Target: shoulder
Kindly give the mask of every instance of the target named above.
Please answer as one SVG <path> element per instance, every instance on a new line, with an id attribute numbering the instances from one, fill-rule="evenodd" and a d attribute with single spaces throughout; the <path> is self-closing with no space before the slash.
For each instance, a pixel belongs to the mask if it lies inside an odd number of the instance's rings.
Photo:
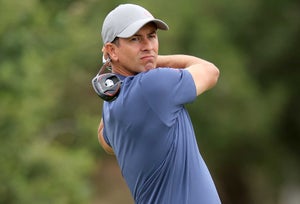
<path id="1" fill-rule="evenodd" d="M 164 68 L 157 68 L 141 74 L 139 82 L 140 87 L 143 91 L 144 94 L 150 94 L 148 95 L 153 96 L 161 97 L 159 96 L 167 97 L 173 100 L 177 98 L 185 98 L 190 99 L 194 98 L 196 92 L 195 87 L 192 76 L 188 71 L 184 69 Z"/>
<path id="2" fill-rule="evenodd" d="M 140 82 L 144 84 L 144 83 L 147 84 L 149 83 L 153 85 L 158 84 L 163 84 L 167 85 L 171 83 L 176 83 L 184 78 L 184 75 L 190 75 L 188 71 L 182 69 L 164 68 L 157 68 L 140 74 Z"/>
<path id="3" fill-rule="evenodd" d="M 145 72 L 140 73 L 134 76 L 128 77 L 123 81 L 123 90 L 121 95 L 126 96 L 132 96 L 136 100 L 140 98 L 154 100 L 161 99 L 158 101 L 162 101 L 162 99 L 166 99 L 174 101 L 176 103 L 180 104 L 191 101 L 195 98 L 196 91 L 192 76 L 186 69 L 162 68 L 158 68 Z"/>

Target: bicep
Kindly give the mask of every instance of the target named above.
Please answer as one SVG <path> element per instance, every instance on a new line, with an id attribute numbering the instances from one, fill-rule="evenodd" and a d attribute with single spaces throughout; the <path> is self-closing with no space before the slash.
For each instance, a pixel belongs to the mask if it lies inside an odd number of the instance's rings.
<path id="1" fill-rule="evenodd" d="M 149 72 L 145 74 L 140 84 L 141 90 L 147 100 L 151 102 L 151 103 L 155 103 L 154 107 L 161 107 L 161 109 L 166 109 L 180 106 L 187 103 L 192 102 L 195 98 L 196 92 L 192 77 L 187 71 L 182 69 L 164 68 L 158 68 Z"/>
<path id="2" fill-rule="evenodd" d="M 216 84 L 219 76 L 219 71 L 217 67 L 211 63 L 209 62 L 202 64 L 195 64 L 190 66 L 186 68 L 190 73 L 191 74 L 194 81 L 197 93 L 197 95 L 199 95 L 211 88 Z"/>
<path id="3" fill-rule="evenodd" d="M 175 118 L 177 117 L 178 111 L 182 109 L 184 104 L 192 102 L 196 97 L 196 90 L 191 74 L 186 70 L 181 69 L 163 68 L 157 68 L 159 69 L 152 70 L 144 74 L 140 84 L 138 93 L 141 93 L 144 99 L 150 107 L 159 117 L 162 121 L 169 125 L 173 123 Z"/>

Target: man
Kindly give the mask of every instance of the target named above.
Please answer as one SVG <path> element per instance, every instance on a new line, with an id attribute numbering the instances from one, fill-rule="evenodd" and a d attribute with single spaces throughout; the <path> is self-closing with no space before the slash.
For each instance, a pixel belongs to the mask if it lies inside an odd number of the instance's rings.
<path id="1" fill-rule="evenodd" d="M 108 153 L 115 154 L 122 173 L 136 203 L 141 204 L 214 204 L 221 203 L 211 176 L 199 152 L 194 132 L 190 118 L 184 105 L 195 100 L 197 96 L 215 85 L 219 75 L 218 69 L 211 63 L 196 57 L 184 55 L 168 55 L 164 56 L 158 55 L 158 42 L 157 29 L 168 30 L 167 23 L 155 18 L 145 9 L 137 5 L 129 4 L 124 4 L 117 7 L 106 16 L 102 27 L 103 51 L 105 59 L 109 60 L 112 70 L 122 82 L 121 88 L 117 98 L 109 102 L 105 101 L 103 105 L 103 118 L 100 123 L 98 131 L 98 137 L 101 145 Z"/>

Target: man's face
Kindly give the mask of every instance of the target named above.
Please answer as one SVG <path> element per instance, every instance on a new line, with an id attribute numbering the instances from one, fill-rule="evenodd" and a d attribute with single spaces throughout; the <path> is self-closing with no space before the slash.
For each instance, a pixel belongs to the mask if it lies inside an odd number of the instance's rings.
<path id="1" fill-rule="evenodd" d="M 116 59 L 113 65 L 114 72 L 119 73 L 126 76 L 130 75 L 134 75 L 138 73 L 150 70 L 156 68 L 156 63 L 158 52 L 158 39 L 156 31 L 157 31 L 155 24 L 149 23 L 140 29 L 136 34 L 131 37 L 127 38 L 118 38 L 119 41 L 115 47 L 115 51 Z"/>

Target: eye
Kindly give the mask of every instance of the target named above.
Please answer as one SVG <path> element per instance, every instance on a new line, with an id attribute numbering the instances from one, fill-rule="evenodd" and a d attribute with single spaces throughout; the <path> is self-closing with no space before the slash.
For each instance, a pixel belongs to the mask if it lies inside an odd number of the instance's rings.
<path id="1" fill-rule="evenodd" d="M 135 42 L 135 41 L 139 41 L 139 37 L 135 36 L 134 36 L 130 38 L 130 41 Z"/>
<path id="2" fill-rule="evenodd" d="M 153 39 L 155 39 L 157 37 L 156 33 L 153 33 L 149 35 L 148 38 Z"/>

